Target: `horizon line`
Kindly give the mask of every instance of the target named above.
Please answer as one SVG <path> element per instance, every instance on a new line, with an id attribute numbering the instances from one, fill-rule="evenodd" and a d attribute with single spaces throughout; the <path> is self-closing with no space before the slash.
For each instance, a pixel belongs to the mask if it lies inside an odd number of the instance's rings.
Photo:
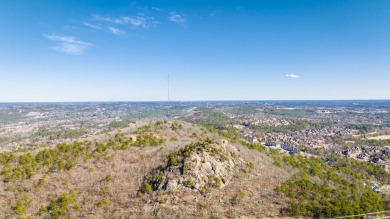
<path id="1" fill-rule="evenodd" d="M 233 100 L 169 100 L 171 101 L 163 100 L 126 100 L 110 101 L 104 100 L 88 101 L 15 101 L 1 102 L 0 100 L 0 104 L 6 104 L 29 103 L 145 103 L 162 102 L 167 103 L 172 102 L 170 103 L 187 102 L 247 102 L 245 101 L 252 102 L 259 101 L 263 102 L 268 101 L 280 101 L 284 102 L 291 101 L 390 101 L 390 99 L 262 99 L 264 100 L 259 99 L 237 100 L 231 99 Z"/>

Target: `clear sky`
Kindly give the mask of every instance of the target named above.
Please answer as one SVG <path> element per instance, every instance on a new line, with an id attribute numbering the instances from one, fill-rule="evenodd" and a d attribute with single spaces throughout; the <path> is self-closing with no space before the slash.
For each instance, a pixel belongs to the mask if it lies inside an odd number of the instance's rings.
<path id="1" fill-rule="evenodd" d="M 232 1 L 226 0 L 128 1 L 96 0 L 92 1 L 48 0 L 0 0 L 0 102 L 37 101 L 152 101 L 167 100 L 168 74 L 170 75 L 171 100 L 247 100 L 342 99 L 390 99 L 390 0 L 242 0 Z"/>

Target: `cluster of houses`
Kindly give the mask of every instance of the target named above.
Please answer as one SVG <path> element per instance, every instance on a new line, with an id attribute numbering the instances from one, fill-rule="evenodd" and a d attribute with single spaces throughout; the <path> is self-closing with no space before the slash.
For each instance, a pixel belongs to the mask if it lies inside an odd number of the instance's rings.
<path id="1" fill-rule="evenodd" d="M 322 128 L 312 128 L 299 131 L 295 132 L 273 132 L 263 133 L 264 137 L 259 141 L 264 140 L 275 141 L 288 142 L 296 146 L 300 145 L 304 145 L 310 148 L 323 147 L 327 147 L 326 139 L 328 136 L 347 135 L 355 134 L 355 131 L 350 129 L 345 128 L 336 126 L 332 127 Z"/>
<path id="2" fill-rule="evenodd" d="M 300 152 L 300 149 L 296 147 L 291 146 L 286 144 L 284 144 L 280 147 L 282 147 L 282 149 L 289 152 L 289 154 L 296 154 Z"/>
<path id="3" fill-rule="evenodd" d="M 244 125 L 235 128 L 241 129 L 241 131 L 248 141 L 260 143 L 273 149 L 278 149 L 291 154 L 301 153 L 299 149 L 303 146 L 309 148 L 324 148 L 329 151 L 337 151 L 335 155 L 346 156 L 366 162 L 376 163 L 386 170 L 390 171 L 390 147 L 354 147 L 348 150 L 338 151 L 341 147 L 343 144 L 337 141 L 333 141 L 333 138 L 339 136 L 349 136 L 353 137 L 360 133 L 358 130 L 348 128 L 348 126 L 342 125 L 345 123 L 341 122 L 324 127 L 324 126 L 316 128 L 313 127 L 297 131 L 280 131 L 260 132 L 250 129 L 250 127 Z M 327 159 L 325 162 L 330 163 Z M 279 121 L 280 122 L 287 122 L 285 121 Z"/>
<path id="4" fill-rule="evenodd" d="M 345 150 L 336 152 L 336 155 L 342 155 L 340 154 L 347 156 L 352 157 L 356 154 L 356 158 L 360 159 L 371 158 L 374 160 L 374 158 L 379 158 L 375 160 L 377 164 L 380 160 L 386 160 L 390 158 L 390 148 L 372 147 L 365 147 L 355 146 L 355 147 Z"/>
<path id="5" fill-rule="evenodd" d="M 389 169 L 390 149 L 389 147 L 366 147 L 356 146 L 349 149 L 336 152 L 336 155 L 342 155 L 347 156 L 352 158 L 356 158 L 360 160 L 370 162 L 381 165 L 384 169 Z"/>
<path id="6" fill-rule="evenodd" d="M 267 141 L 263 144 L 266 146 L 271 148 L 272 149 L 279 149 L 285 151 L 290 154 L 298 154 L 300 151 L 301 150 L 297 147 L 292 146 L 287 144 L 278 144 L 277 142 Z"/>
<path id="7" fill-rule="evenodd" d="M 275 127 L 283 125 L 288 125 L 292 123 L 291 121 L 284 118 L 274 118 L 259 114 L 258 115 L 254 115 L 245 123 L 256 125 L 272 126 Z"/>

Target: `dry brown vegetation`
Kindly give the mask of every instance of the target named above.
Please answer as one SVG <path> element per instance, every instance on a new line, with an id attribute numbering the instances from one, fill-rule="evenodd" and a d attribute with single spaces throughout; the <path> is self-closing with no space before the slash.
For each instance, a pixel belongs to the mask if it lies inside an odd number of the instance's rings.
<path id="1" fill-rule="evenodd" d="M 7 179 L 3 176 L 0 182 L 0 218 L 15 218 L 26 216 L 41 218 L 57 218 L 61 217 L 76 218 L 192 218 L 217 216 L 221 217 L 248 216 L 278 216 L 282 208 L 286 206 L 286 200 L 277 195 L 274 190 L 276 186 L 290 178 L 291 172 L 273 165 L 272 159 L 261 153 L 247 148 L 238 143 L 228 142 L 229 146 L 237 150 L 237 154 L 225 154 L 237 160 L 233 170 L 231 180 L 223 187 L 208 187 L 204 192 L 191 188 L 184 188 L 169 192 L 160 190 L 144 194 L 139 193 L 147 176 L 160 165 L 166 163 L 166 157 L 189 144 L 198 142 L 205 138 L 209 138 L 218 143 L 225 139 L 216 133 L 212 133 L 191 124 L 183 122 L 168 122 L 152 122 L 110 133 L 96 141 L 85 141 L 82 145 L 89 145 L 88 149 L 77 158 L 66 160 L 74 162 L 74 166 L 63 170 L 50 170 L 45 166 L 34 169 L 34 173 L 25 177 Z M 16 161 L 12 162 L 12 168 L 16 169 L 18 156 L 27 152 L 16 153 Z M 34 156 L 44 149 L 40 148 L 29 152 Z M 3 164 L 0 170 L 6 169 Z M 142 142 L 142 138 L 150 140 Z"/>

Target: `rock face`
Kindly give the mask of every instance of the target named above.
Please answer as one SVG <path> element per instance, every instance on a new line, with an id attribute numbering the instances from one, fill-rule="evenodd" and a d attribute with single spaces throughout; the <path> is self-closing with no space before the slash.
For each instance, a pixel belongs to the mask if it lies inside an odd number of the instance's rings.
<path id="1" fill-rule="evenodd" d="M 132 142 L 136 142 L 137 140 L 137 136 L 136 135 L 133 135 L 129 136 L 129 138 Z"/>
<path id="2" fill-rule="evenodd" d="M 161 166 L 150 173 L 145 180 L 145 183 L 149 183 L 152 187 L 154 191 L 160 190 L 171 191 L 187 188 L 193 189 L 202 192 L 208 187 L 212 187 L 221 188 L 227 185 L 231 179 L 233 175 L 236 160 L 237 149 L 233 146 L 226 143 L 221 145 L 216 143 L 211 142 L 211 140 L 206 140 L 204 141 L 189 145 L 175 153 L 168 156 L 165 167 Z"/>

